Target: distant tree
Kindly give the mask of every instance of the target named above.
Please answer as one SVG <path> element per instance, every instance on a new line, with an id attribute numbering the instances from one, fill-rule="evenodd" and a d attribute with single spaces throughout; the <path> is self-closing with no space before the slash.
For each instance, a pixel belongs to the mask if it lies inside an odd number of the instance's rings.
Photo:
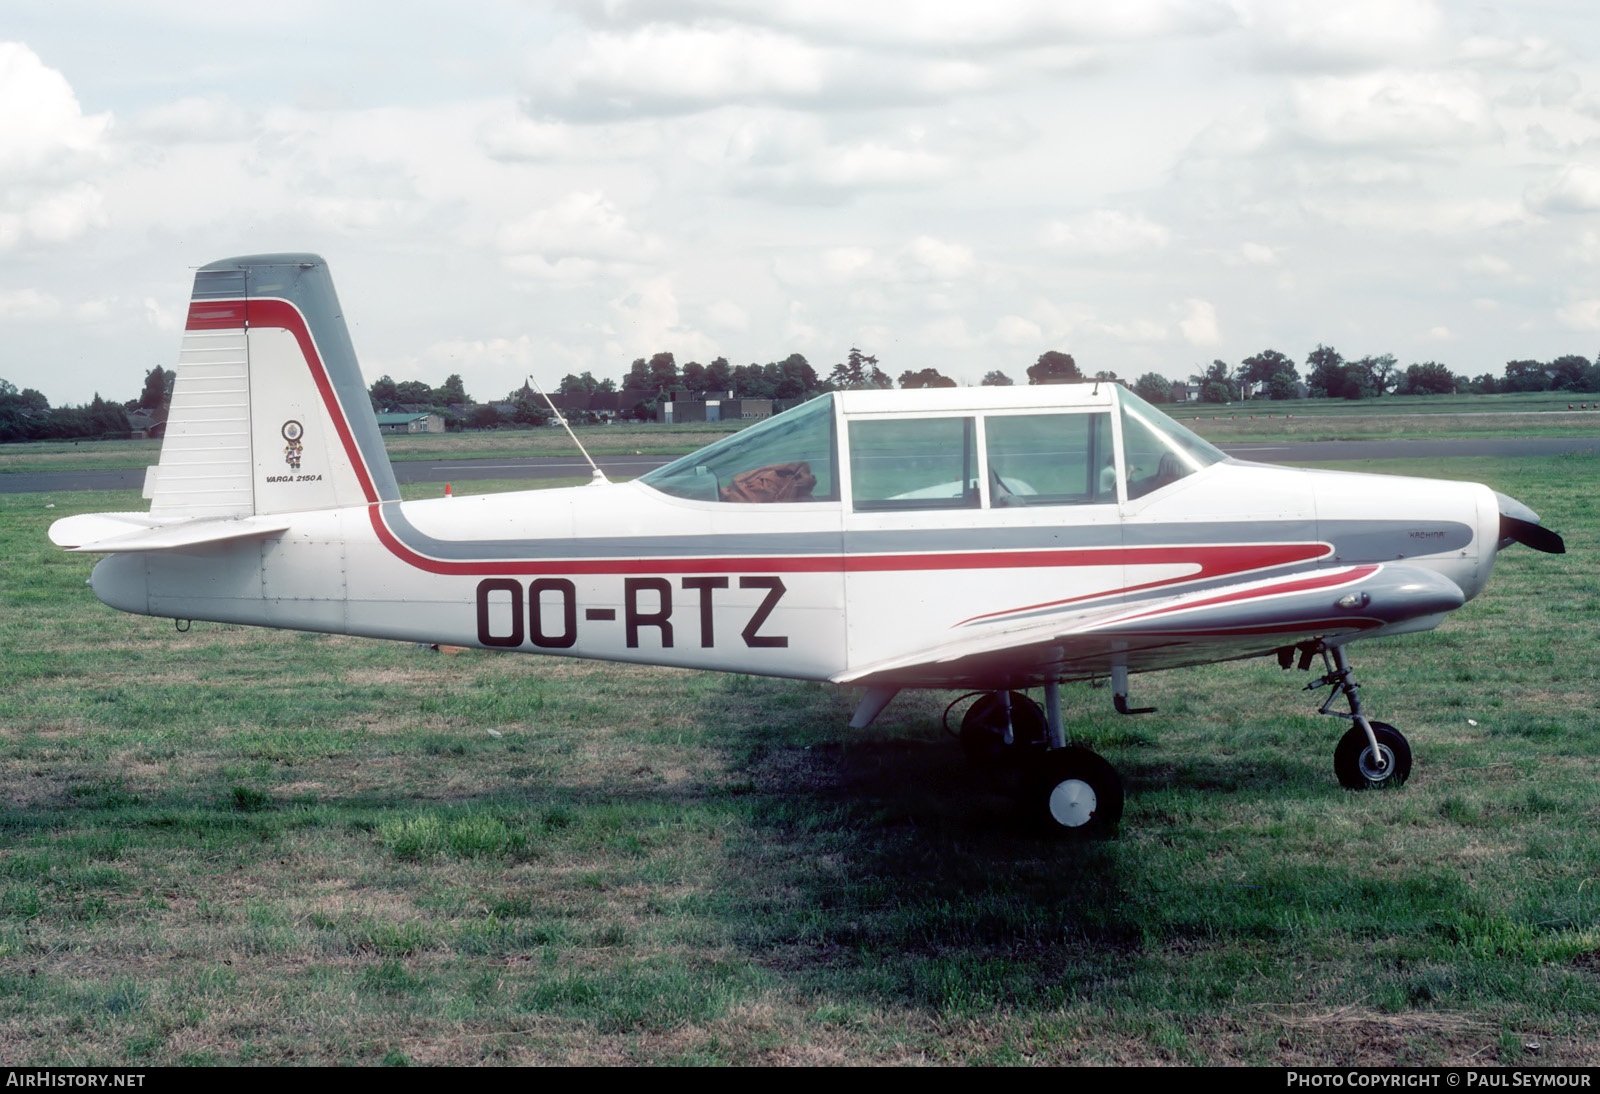
<path id="1" fill-rule="evenodd" d="M 1591 364 L 1587 358 L 1576 355 L 1565 355 L 1550 362 L 1547 369 L 1554 374 L 1551 378 L 1551 389 L 1578 392 L 1586 390 L 1584 382 Z"/>
<path id="2" fill-rule="evenodd" d="M 469 413 L 466 422 L 468 427 L 474 429 L 490 429 L 499 427 L 502 423 L 502 418 L 499 411 L 492 406 L 485 404 L 476 406 Z"/>
<path id="3" fill-rule="evenodd" d="M 1492 373 L 1484 373 L 1473 379 L 1470 384 L 1471 392 L 1475 394 L 1495 394 L 1499 389 L 1498 381 Z"/>
<path id="4" fill-rule="evenodd" d="M 885 389 L 894 387 L 892 379 L 878 367 L 877 357 L 864 354 L 856 347 L 851 347 L 846 362 L 835 365 L 826 382 L 828 387 L 833 390 Z"/>
<path id="5" fill-rule="evenodd" d="M 1140 376 L 1134 386 L 1134 392 L 1142 398 L 1151 403 L 1167 403 L 1172 401 L 1172 381 L 1158 374 L 1151 372 Z"/>
<path id="6" fill-rule="evenodd" d="M 1298 398 L 1300 394 L 1298 380 L 1295 373 L 1290 371 L 1280 371 L 1273 374 L 1266 383 L 1265 393 L 1269 399 L 1278 401 Z"/>
<path id="7" fill-rule="evenodd" d="M 698 362 L 691 361 L 683 365 L 680 372 L 682 387 L 689 392 L 697 394 L 704 394 L 709 390 L 705 383 L 706 366 Z"/>
<path id="8" fill-rule="evenodd" d="M 550 420 L 550 411 L 543 399 L 533 391 L 530 384 L 526 383 L 520 388 L 507 394 L 505 401 L 511 405 L 511 419 L 515 424 L 530 426 L 541 426 Z"/>
<path id="9" fill-rule="evenodd" d="M 386 407 L 394 405 L 400 401 L 395 381 L 389 375 L 383 375 L 370 386 L 369 394 L 374 410 L 381 413 Z"/>
<path id="10" fill-rule="evenodd" d="M 592 372 L 587 370 L 579 375 L 568 374 L 563 377 L 557 389 L 557 394 L 570 395 L 590 395 L 598 393 L 615 391 L 615 381 L 608 379 L 597 379 Z"/>
<path id="11" fill-rule="evenodd" d="M 1380 397 L 1386 390 L 1397 389 L 1405 375 L 1391 353 L 1377 356 L 1368 356 L 1345 362 L 1343 366 L 1346 398 Z M 1352 390 L 1360 391 L 1358 395 L 1351 395 Z"/>
<path id="12" fill-rule="evenodd" d="M 822 380 L 804 356 L 795 352 L 777 364 L 779 376 L 776 387 L 776 398 L 788 400 L 798 400 L 806 398 L 822 389 Z"/>
<path id="13" fill-rule="evenodd" d="M 1013 382 L 1004 372 L 997 370 L 992 370 L 986 373 L 980 382 L 980 386 L 1013 386 Z"/>
<path id="14" fill-rule="evenodd" d="M 100 435 L 129 432 L 130 428 L 125 409 L 120 404 L 106 402 L 97 391 L 88 409 L 90 430 L 93 435 Z"/>
<path id="15" fill-rule="evenodd" d="M 1069 354 L 1053 350 L 1042 353 L 1036 363 L 1027 369 L 1030 385 L 1055 384 L 1081 381 L 1083 377 L 1073 357 Z"/>
<path id="16" fill-rule="evenodd" d="M 1244 359 L 1241 363 L 1240 377 L 1246 382 L 1253 385 L 1265 385 L 1271 380 L 1272 376 L 1282 371 L 1287 371 L 1297 379 L 1298 373 L 1294 361 L 1286 355 L 1274 349 L 1267 349 Z"/>
<path id="17" fill-rule="evenodd" d="M 957 387 L 956 381 L 946 377 L 931 367 L 914 372 L 908 370 L 902 373 L 898 379 L 899 386 L 903 389 L 924 388 Z"/>
<path id="18" fill-rule="evenodd" d="M 776 388 L 775 377 L 769 375 L 761 365 L 752 362 L 748 365 L 734 367 L 731 374 L 730 384 L 735 396 L 741 398 L 774 398 Z"/>
<path id="19" fill-rule="evenodd" d="M 1200 401 L 1210 403 L 1226 403 L 1232 401 L 1237 394 L 1228 364 L 1218 358 L 1201 373 L 1191 375 L 1190 380 L 1200 388 Z"/>
<path id="20" fill-rule="evenodd" d="M 398 384 L 396 388 L 396 401 L 401 404 L 410 405 L 430 405 L 434 402 L 432 386 L 420 381 L 405 381 Z"/>
<path id="21" fill-rule="evenodd" d="M 1452 394 L 1456 388 L 1456 379 L 1447 366 L 1431 361 L 1423 363 L 1410 365 L 1400 379 L 1395 389 L 1397 394 L 1425 395 L 1432 394 Z"/>
<path id="22" fill-rule="evenodd" d="M 51 417 L 48 400 L 35 389 L 24 389 L 20 391 L 8 381 L 0 379 L 0 441 L 9 441 L 44 438 Z"/>
<path id="23" fill-rule="evenodd" d="M 432 402 L 442 406 L 471 403 L 470 396 L 466 393 L 462 377 L 458 374 L 451 374 L 441 386 L 432 391 Z"/>
<path id="24" fill-rule="evenodd" d="M 635 359 L 621 387 L 628 390 L 668 391 L 680 385 L 680 378 L 673 354 L 669 352 L 655 353 L 647 362 L 644 358 Z"/>
<path id="25" fill-rule="evenodd" d="M 138 408 L 149 410 L 160 410 L 166 405 L 170 383 L 167 377 L 167 371 L 158 365 L 147 372 L 142 392 L 138 402 Z"/>
<path id="26" fill-rule="evenodd" d="M 1307 357 L 1306 362 L 1309 369 L 1308 384 L 1313 398 L 1341 398 L 1356 400 L 1375 394 L 1375 380 L 1367 366 L 1359 362 L 1347 364 L 1337 350 L 1321 344 Z"/>
<path id="27" fill-rule="evenodd" d="M 727 391 L 732 390 L 732 368 L 725 357 L 718 357 L 710 364 L 706 366 L 703 381 L 705 391 Z"/>
<path id="28" fill-rule="evenodd" d="M 1541 362 L 1530 360 L 1519 360 L 1506 363 L 1504 379 L 1500 386 L 1501 392 L 1528 392 L 1549 390 L 1550 378 L 1546 373 L 1546 366 Z"/>

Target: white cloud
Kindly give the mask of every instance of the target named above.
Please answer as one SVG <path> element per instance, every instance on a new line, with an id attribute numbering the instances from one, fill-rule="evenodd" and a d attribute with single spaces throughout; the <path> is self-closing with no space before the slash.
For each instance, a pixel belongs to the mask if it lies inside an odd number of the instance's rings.
<path id="1" fill-rule="evenodd" d="M 532 117 L 590 120 L 694 113 L 737 103 L 832 108 L 937 101 L 987 88 L 998 70 L 960 58 L 912 55 L 890 51 L 868 53 L 847 42 L 818 44 L 763 27 L 724 22 L 683 24 L 652 22 L 622 32 L 600 31 L 558 39 L 532 61 L 524 107 Z"/>
<path id="2" fill-rule="evenodd" d="M 746 311 L 733 302 L 726 299 L 718 299 L 706 307 L 707 320 L 714 325 L 731 331 L 746 331 L 749 326 L 749 317 Z"/>
<path id="3" fill-rule="evenodd" d="M 63 243 L 105 223 L 102 192 L 94 181 L 110 158 L 107 135 L 112 123 L 110 114 L 84 116 L 73 90 L 61 73 L 46 66 L 26 44 L 0 41 L 0 145 L 0 178 L 6 181 L 0 192 L 0 251 L 28 242 Z"/>
<path id="4" fill-rule="evenodd" d="M 74 174 L 87 161 L 98 161 L 106 155 L 105 140 L 111 125 L 111 114 L 84 115 L 70 85 L 61 73 L 46 66 L 26 44 L 0 41 L 0 101 L 6 108 L 0 111 L 0 172 L 11 178 L 56 175 L 64 170 Z"/>
<path id="5" fill-rule="evenodd" d="M 1326 76 L 1294 81 L 1290 90 L 1290 127 L 1302 136 L 1322 144 L 1344 147 L 1372 146 L 1401 149 L 1481 142 L 1497 138 L 1498 132 L 1488 100 L 1479 81 L 1464 73 L 1385 70 L 1351 76 Z"/>
<path id="6" fill-rule="evenodd" d="M 520 258 L 532 256 L 549 263 L 571 258 L 614 263 L 640 263 L 659 253 L 662 244 L 656 236 L 631 228 L 626 217 L 601 191 L 572 192 L 557 203 L 504 226 L 498 236 L 498 246 L 506 254 Z"/>
<path id="7" fill-rule="evenodd" d="M 973 269 L 975 262 L 972 251 L 963 245 L 945 242 L 928 236 L 917 236 L 903 249 L 902 256 L 909 276 L 916 280 L 925 277 L 940 280 L 950 280 L 962 277 Z"/>
<path id="8" fill-rule="evenodd" d="M 1341 0 L 1335 4 L 1320 0 L 1236 0 L 1236 7 L 1258 56 L 1268 65 L 1301 68 L 1308 66 L 1351 67 L 1406 60 L 1435 53 L 1443 44 L 1446 26 L 1438 3 L 1433 0 Z"/>
<path id="9" fill-rule="evenodd" d="M 1274 266 L 1280 262 L 1277 252 L 1273 248 L 1260 244 L 1246 241 L 1240 245 L 1237 252 L 1239 260 L 1248 265 L 1261 266 Z"/>
<path id="10" fill-rule="evenodd" d="M 660 4 L 637 0 L 576 0 L 570 4 L 594 23 L 608 26 L 645 25 L 668 17 L 691 23 L 735 21 L 765 25 L 818 42 L 857 42 L 930 51 L 1023 47 L 1048 39 L 1082 42 L 1102 42 L 1212 32 L 1235 21 L 1230 5 L 1220 0 L 1126 0 L 1112 5 L 1094 0 L 987 0 L 982 6 L 958 0 L 873 0 L 771 0 L 755 6 L 744 0 L 679 0 L 667 14 Z"/>
<path id="11" fill-rule="evenodd" d="M 52 295 L 32 289 L 23 289 L 0 293 L 0 322 L 27 322 L 52 320 L 63 312 L 62 303 Z"/>
<path id="12" fill-rule="evenodd" d="M 1163 248 L 1170 242 L 1171 233 L 1164 227 L 1142 216 L 1108 209 L 1101 209 L 1066 221 L 1052 221 L 1046 228 L 1043 238 L 1048 245 L 1079 254 L 1108 255 Z"/>
<path id="13" fill-rule="evenodd" d="M 189 97 L 147 109 L 134 116 L 131 127 L 136 134 L 151 140 L 170 143 L 247 141 L 254 137 L 259 120 L 250 112 L 223 95 Z"/>
<path id="14" fill-rule="evenodd" d="M 1569 164 L 1551 176 L 1530 186 L 1527 193 L 1528 205 L 1542 213 L 1580 213 L 1600 210 L 1600 169 L 1582 164 Z"/>
<path id="15" fill-rule="evenodd" d="M 611 301 L 609 306 L 614 318 L 614 339 L 607 347 L 629 359 L 664 351 L 673 352 L 679 360 L 711 360 L 721 353 L 715 340 L 681 325 L 678 301 L 669 278 L 656 276 L 634 284 L 627 292 Z"/>
<path id="16" fill-rule="evenodd" d="M 1221 340 L 1215 307 L 1209 302 L 1201 299 L 1186 299 L 1183 304 L 1184 314 L 1178 325 L 1185 340 L 1191 345 L 1208 347 L 1217 345 Z"/>
<path id="17" fill-rule="evenodd" d="M 730 185 L 736 193 L 769 196 L 785 201 L 805 204 L 842 202 L 872 191 L 926 187 L 954 177 L 961 169 L 961 163 L 952 156 L 925 146 L 923 131 L 884 133 L 844 140 L 831 140 L 819 119 L 795 115 L 767 114 L 748 118 L 736 127 L 727 142 L 724 163 Z"/>
<path id="18" fill-rule="evenodd" d="M 1016 315 L 1007 315 L 997 321 L 992 336 L 996 340 L 1006 345 L 1017 346 L 1031 346 L 1040 344 L 1043 339 L 1043 331 L 1037 323 Z"/>
<path id="19" fill-rule="evenodd" d="M 1541 71 L 1553 68 L 1565 59 L 1568 51 L 1548 39 L 1535 35 L 1523 35 L 1513 38 L 1488 35 L 1473 35 L 1463 39 L 1457 48 L 1457 57 L 1466 62 L 1486 66 L 1528 71 Z"/>
<path id="20" fill-rule="evenodd" d="M 78 237 L 91 228 L 106 224 L 102 189 L 89 183 L 76 183 L 54 190 L 37 190 L 19 202 L 17 208 L 0 211 L 0 250 L 7 249 L 27 238 L 46 243 L 64 242 Z"/>
<path id="21" fill-rule="evenodd" d="M 1562 324 L 1573 329 L 1589 331 L 1600 330 L 1600 299 L 1591 298 L 1574 301 L 1557 312 L 1557 317 Z"/>
<path id="22" fill-rule="evenodd" d="M 1428 341 L 1453 341 L 1455 336 L 1447 326 L 1439 325 L 1429 328 L 1425 336 Z"/>

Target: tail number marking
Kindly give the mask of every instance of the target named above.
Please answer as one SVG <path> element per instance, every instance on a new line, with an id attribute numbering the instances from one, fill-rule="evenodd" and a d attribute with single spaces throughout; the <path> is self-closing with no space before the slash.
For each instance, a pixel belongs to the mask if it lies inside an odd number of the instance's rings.
<path id="1" fill-rule="evenodd" d="M 517 648 L 529 643 L 538 648 L 567 649 L 577 644 L 579 613 L 575 583 L 563 578 L 539 578 L 526 585 L 510 577 L 480 580 L 476 588 L 476 612 L 479 642 L 488 647 Z M 673 586 L 665 577 L 629 577 L 624 579 L 622 619 L 626 648 L 639 648 L 642 631 L 653 633 L 663 649 L 675 647 Z M 739 590 L 765 590 L 765 595 L 751 613 L 739 633 L 744 645 L 751 648 L 787 648 L 788 636 L 760 633 L 787 590 L 778 576 L 743 575 L 738 578 Z M 728 576 L 692 576 L 681 578 L 679 588 L 696 603 L 686 614 L 702 648 L 714 648 L 717 639 L 714 611 L 718 592 L 731 588 Z M 587 608 L 582 615 L 586 622 L 617 622 L 615 608 Z"/>

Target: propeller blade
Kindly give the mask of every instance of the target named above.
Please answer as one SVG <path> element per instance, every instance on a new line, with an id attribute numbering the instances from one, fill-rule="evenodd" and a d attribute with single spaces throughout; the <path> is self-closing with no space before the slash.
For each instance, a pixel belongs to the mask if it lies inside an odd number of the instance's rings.
<path id="1" fill-rule="evenodd" d="M 1500 517 L 1500 532 L 1502 541 L 1516 541 L 1544 553 L 1561 554 L 1566 553 L 1563 539 L 1560 535 L 1538 524 L 1507 515 L 1502 513 Z"/>

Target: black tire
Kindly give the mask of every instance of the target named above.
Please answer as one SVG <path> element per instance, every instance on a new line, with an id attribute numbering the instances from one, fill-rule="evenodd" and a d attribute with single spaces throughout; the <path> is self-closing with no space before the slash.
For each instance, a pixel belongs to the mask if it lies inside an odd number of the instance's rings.
<path id="1" fill-rule="evenodd" d="M 1111 834 L 1123 815 L 1124 797 L 1120 779 L 1110 764 L 1096 753 L 1080 747 L 1068 747 L 1047 752 L 1028 782 L 1026 803 L 1036 827 L 1050 835 L 1095 838 Z"/>
<path id="2" fill-rule="evenodd" d="M 1334 767 L 1339 783 L 1347 789 L 1367 790 L 1397 787 L 1404 784 L 1409 776 L 1412 764 L 1411 750 L 1404 736 L 1392 726 L 1372 720 L 1371 725 L 1385 763 L 1377 763 L 1365 733 L 1359 725 L 1353 725 L 1340 741 L 1334 753 Z"/>
<path id="3" fill-rule="evenodd" d="M 1004 741 L 1006 721 L 1005 709 L 998 692 L 985 693 L 975 702 L 962 719 L 959 738 L 969 765 L 981 768 L 995 767 L 1033 750 L 1043 750 L 1047 740 L 1045 715 L 1039 705 L 1022 693 L 1013 691 L 1010 695 L 1013 744 L 1008 748 Z"/>

